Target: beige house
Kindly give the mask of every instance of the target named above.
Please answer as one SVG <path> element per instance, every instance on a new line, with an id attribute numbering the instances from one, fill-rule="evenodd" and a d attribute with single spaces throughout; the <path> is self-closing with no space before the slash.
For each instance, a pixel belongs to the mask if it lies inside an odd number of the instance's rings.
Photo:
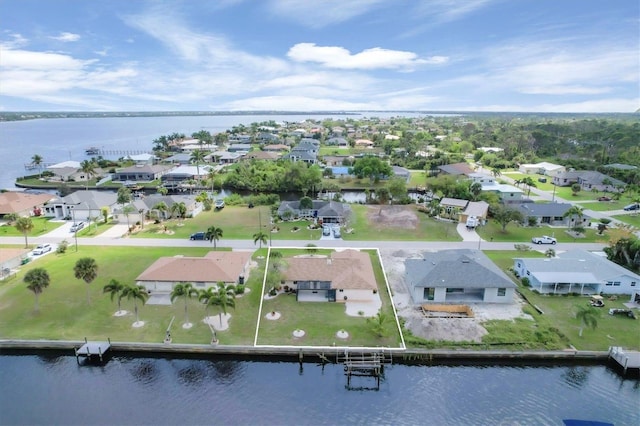
<path id="1" fill-rule="evenodd" d="M 55 195 L 46 193 L 40 194 L 29 193 L 17 191 L 10 191 L 8 192 L 0 193 L 0 217 L 11 214 L 16 214 L 19 216 L 38 216 L 42 214 L 44 204 L 57 197 Z"/>
<path id="2" fill-rule="evenodd" d="M 219 281 L 228 284 L 243 284 L 248 276 L 251 256 L 251 252 L 224 252 L 212 251 L 203 257 L 192 257 L 180 256 L 160 258 L 144 271 L 136 278 L 137 284 L 145 287 L 150 297 L 147 304 L 171 304 L 170 295 L 176 283 L 191 282 L 194 288 L 201 290 L 215 286 Z"/>
<path id="3" fill-rule="evenodd" d="M 296 291 L 297 301 L 362 302 L 370 302 L 379 298 L 376 280 L 370 258 L 368 253 L 352 249 L 334 252 L 329 256 L 305 255 L 286 259 L 287 268 L 283 271 L 284 285 Z"/>

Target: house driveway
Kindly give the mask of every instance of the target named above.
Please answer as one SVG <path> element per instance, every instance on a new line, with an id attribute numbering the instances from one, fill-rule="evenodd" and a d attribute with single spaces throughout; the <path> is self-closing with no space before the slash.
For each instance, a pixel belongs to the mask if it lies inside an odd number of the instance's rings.
<path id="1" fill-rule="evenodd" d="M 464 242 L 476 242 L 480 241 L 480 237 L 475 230 L 476 229 L 467 229 L 466 224 L 464 223 L 458 223 L 456 228 L 458 233 L 459 233 L 462 238 Z"/>

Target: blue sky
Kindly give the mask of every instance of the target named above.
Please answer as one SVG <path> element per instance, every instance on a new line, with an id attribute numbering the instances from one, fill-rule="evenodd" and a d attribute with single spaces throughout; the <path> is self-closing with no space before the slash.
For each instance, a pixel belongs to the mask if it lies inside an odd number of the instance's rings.
<path id="1" fill-rule="evenodd" d="M 0 0 L 0 111 L 32 111 L 265 110 L 335 111 L 382 110 L 569 112 L 633 112 L 640 107 L 640 6 L 637 0 L 355 0 L 190 0 L 178 1 Z"/>

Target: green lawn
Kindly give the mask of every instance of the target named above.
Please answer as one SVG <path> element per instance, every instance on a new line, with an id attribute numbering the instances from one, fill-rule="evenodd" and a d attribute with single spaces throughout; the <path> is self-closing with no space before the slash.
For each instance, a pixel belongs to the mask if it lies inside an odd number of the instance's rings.
<path id="1" fill-rule="evenodd" d="M 41 216 L 39 217 L 31 217 L 32 222 L 34 226 L 32 231 L 27 234 L 27 238 L 34 236 L 40 236 L 49 232 L 63 225 L 65 222 L 55 221 L 51 221 L 51 219 Z M 0 226 L 0 236 L 4 237 L 23 236 L 24 234 L 18 231 L 14 225 L 5 225 Z"/>
<path id="2" fill-rule="evenodd" d="M 506 232 L 502 232 L 502 226 L 494 220 L 490 219 L 485 226 L 478 227 L 476 231 L 484 240 L 498 242 L 519 242 L 530 243 L 532 237 L 545 235 L 554 236 L 559 243 L 565 242 L 596 243 L 607 243 L 608 237 L 606 232 L 602 235 L 598 235 L 597 231 L 592 229 L 587 229 L 581 238 L 575 238 L 567 233 L 567 228 L 552 228 L 547 226 L 531 227 L 522 226 L 516 223 L 511 223 L 507 225 Z"/>
<path id="3" fill-rule="evenodd" d="M 625 215 L 616 215 L 611 217 L 618 220 L 619 220 L 625 223 L 633 226 L 637 228 L 640 228 L 640 215 L 638 214 L 627 214 Z"/>

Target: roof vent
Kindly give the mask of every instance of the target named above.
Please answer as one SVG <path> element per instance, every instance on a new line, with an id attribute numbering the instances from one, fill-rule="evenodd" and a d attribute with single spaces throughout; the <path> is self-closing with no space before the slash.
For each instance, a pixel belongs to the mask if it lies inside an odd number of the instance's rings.
<path id="1" fill-rule="evenodd" d="M 466 258 L 463 258 L 462 261 L 462 263 L 470 263 L 470 259 Z"/>

